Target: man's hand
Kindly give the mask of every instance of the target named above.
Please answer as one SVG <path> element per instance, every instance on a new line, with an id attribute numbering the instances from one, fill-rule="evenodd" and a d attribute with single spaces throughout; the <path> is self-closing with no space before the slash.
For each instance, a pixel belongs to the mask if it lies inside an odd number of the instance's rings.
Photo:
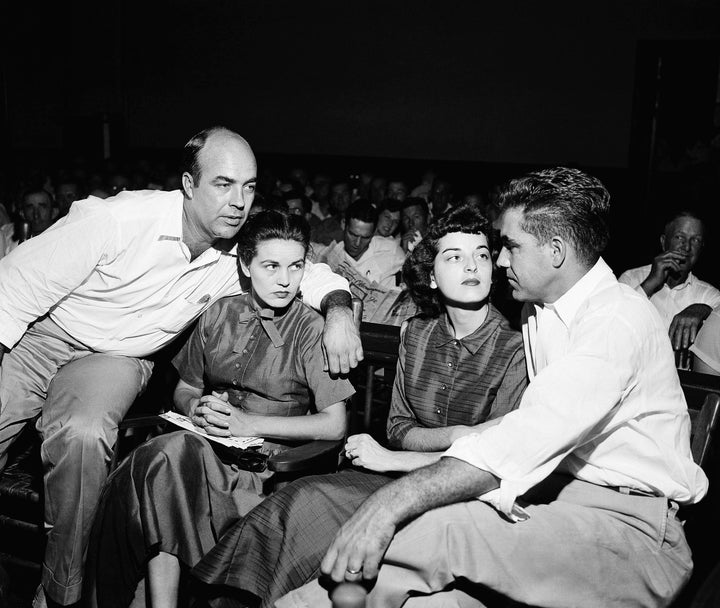
<path id="1" fill-rule="evenodd" d="M 422 236 L 418 230 L 410 230 L 410 231 L 403 233 L 400 240 L 400 245 L 404 252 L 409 254 L 414 248 L 420 240 L 421 240 Z"/>
<path id="2" fill-rule="evenodd" d="M 382 487 L 367 499 L 336 535 L 321 564 L 321 571 L 337 582 L 345 580 L 374 579 L 377 575 L 380 563 L 399 525 L 431 509 L 476 497 L 499 486 L 499 480 L 491 474 L 460 460 L 448 457 L 428 466 L 416 470 Z"/>
<path id="3" fill-rule="evenodd" d="M 345 449 L 346 456 L 350 459 L 353 465 L 379 472 L 393 471 L 398 470 L 393 460 L 396 453 L 383 447 L 368 434 L 351 435 L 346 442 Z"/>
<path id="4" fill-rule="evenodd" d="M 697 333 L 705 319 L 707 318 L 712 310 L 711 307 L 705 304 L 692 304 L 676 315 L 672 321 L 669 330 L 669 334 L 672 344 L 674 350 L 684 350 L 694 343 Z"/>
<path id="5" fill-rule="evenodd" d="M 640 285 L 649 298 L 655 294 L 665 283 L 669 274 L 680 273 L 686 261 L 687 256 L 681 252 L 669 250 L 662 253 L 655 257 L 652 263 L 649 275 Z"/>
<path id="6" fill-rule="evenodd" d="M 356 367 L 363 358 L 362 345 L 358 329 L 354 321 L 353 316 L 350 297 L 348 292 L 333 292 L 325 298 L 323 308 L 325 312 L 325 325 L 323 335 L 323 350 L 325 358 L 325 365 L 324 370 L 334 375 L 341 374 L 347 374 L 351 369 Z M 342 301 L 332 297 L 337 293 L 343 296 Z"/>
<path id="7" fill-rule="evenodd" d="M 381 560 L 395 533 L 396 525 L 390 509 L 383 504 L 382 493 L 374 493 L 341 528 L 327 552 L 321 564 L 321 571 L 338 583 L 345 580 L 356 581 L 361 578 L 374 579 L 377 575 Z"/>

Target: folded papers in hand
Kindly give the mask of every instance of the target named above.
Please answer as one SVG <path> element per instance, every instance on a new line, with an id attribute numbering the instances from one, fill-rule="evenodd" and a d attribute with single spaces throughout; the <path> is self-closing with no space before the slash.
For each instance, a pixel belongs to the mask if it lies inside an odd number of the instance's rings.
<path id="1" fill-rule="evenodd" d="M 200 428 L 194 425 L 187 416 L 174 412 L 167 412 L 160 415 L 161 417 L 175 425 L 202 436 L 211 441 L 216 442 L 227 447 L 244 449 L 261 446 L 263 445 L 263 438 L 259 437 L 221 437 L 210 435 Z"/>

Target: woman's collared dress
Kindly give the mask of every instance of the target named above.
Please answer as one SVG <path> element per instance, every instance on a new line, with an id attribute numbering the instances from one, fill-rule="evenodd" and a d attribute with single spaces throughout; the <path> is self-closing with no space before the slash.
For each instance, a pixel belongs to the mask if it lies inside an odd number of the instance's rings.
<path id="1" fill-rule="evenodd" d="M 96 586 L 98 606 L 128 606 L 149 558 L 160 550 L 175 555 L 190 568 L 214 546 L 224 531 L 264 498 L 263 485 L 271 474 L 246 471 L 220 462 L 207 439 L 186 431 L 178 431 L 154 439 L 138 447 L 108 480 L 100 500 L 88 551 L 86 578 Z M 204 313 L 185 345 L 173 360 L 182 380 L 206 392 L 227 392 L 231 404 L 251 414 L 293 416 L 321 410 L 350 397 L 355 391 L 346 379 L 333 379 L 324 371 L 321 344 L 323 319 L 297 299 L 279 317 L 254 309 L 248 295 L 223 298 Z M 283 445 L 266 442 L 264 449 L 281 450 Z"/>

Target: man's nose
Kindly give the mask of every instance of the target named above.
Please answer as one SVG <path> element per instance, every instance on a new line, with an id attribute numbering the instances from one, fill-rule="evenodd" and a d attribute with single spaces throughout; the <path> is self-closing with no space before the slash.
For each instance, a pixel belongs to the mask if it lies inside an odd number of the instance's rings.
<path id="1" fill-rule="evenodd" d="M 502 247 L 496 261 L 497 266 L 503 267 L 505 268 L 509 267 L 508 257 L 508 253 L 505 247 Z"/>
<path id="2" fill-rule="evenodd" d="M 242 185 L 236 185 L 233 189 L 233 195 L 230 203 L 232 206 L 242 210 L 243 209 L 248 206 L 252 203 L 252 195 L 248 195 Z"/>

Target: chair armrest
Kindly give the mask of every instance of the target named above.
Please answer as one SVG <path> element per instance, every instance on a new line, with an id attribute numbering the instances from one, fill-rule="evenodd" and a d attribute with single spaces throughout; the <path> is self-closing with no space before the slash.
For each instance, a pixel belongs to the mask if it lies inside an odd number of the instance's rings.
<path id="1" fill-rule="evenodd" d="M 268 458 L 268 468 L 273 471 L 279 473 L 298 472 L 316 468 L 327 463 L 336 466 L 339 453 L 343 444 L 342 440 L 315 440 L 289 449 Z"/>
<path id="2" fill-rule="evenodd" d="M 691 414 L 691 448 L 694 461 L 703 468 L 706 467 L 710 450 L 720 415 L 720 394 L 709 391 L 706 396 L 701 409 L 696 412 L 689 411 Z"/>
<path id="3" fill-rule="evenodd" d="M 167 420 L 158 415 L 145 416 L 129 417 L 122 420 L 119 425 L 119 430 L 125 430 L 133 428 L 141 428 L 158 425 L 163 425 L 167 423 Z"/>

